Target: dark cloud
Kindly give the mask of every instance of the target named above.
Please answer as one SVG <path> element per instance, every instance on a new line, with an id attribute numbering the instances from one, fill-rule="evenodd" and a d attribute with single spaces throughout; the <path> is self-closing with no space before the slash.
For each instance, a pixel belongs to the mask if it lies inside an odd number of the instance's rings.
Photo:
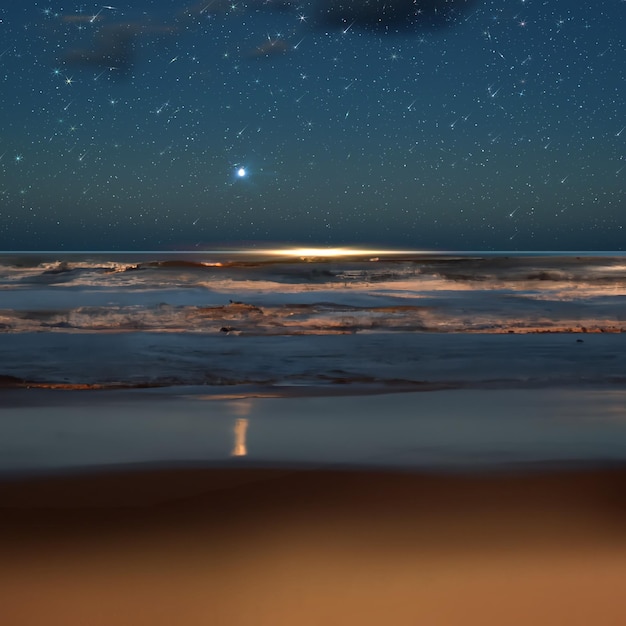
<path id="1" fill-rule="evenodd" d="M 288 0 L 248 0 L 236 10 L 253 14 L 262 11 L 284 12 L 301 10 L 312 16 L 311 23 L 318 28 L 352 28 L 378 33 L 410 32 L 447 27 L 461 19 L 479 0 L 312 0 L 308 5 Z M 102 68 L 115 68 L 121 76 L 131 70 L 135 62 L 136 41 L 140 37 L 169 37 L 188 28 L 187 20 L 199 20 L 212 15 L 228 14 L 232 9 L 232 0 L 209 0 L 195 5 L 186 6 L 173 16 L 172 25 L 154 25 L 149 19 L 144 22 L 125 22 L 104 24 L 97 29 L 91 47 L 68 50 L 63 59 L 66 63 Z M 250 57 L 264 57 L 286 53 L 290 48 L 284 40 L 278 39 L 260 45 L 250 53 Z M 88 19 L 81 15 L 69 15 L 62 18 L 65 23 L 77 20 L 94 22 L 94 17 Z"/>
<path id="2" fill-rule="evenodd" d="M 401 32 L 443 28 L 450 26 L 465 15 L 479 0 L 315 0 L 315 10 L 318 24 L 323 27 L 357 28 L 374 32 Z"/>
<path id="3" fill-rule="evenodd" d="M 103 26 L 95 36 L 93 44 L 90 48 L 81 48 L 69 50 L 64 57 L 64 61 L 72 64 L 90 66 L 101 68 L 115 68 L 122 72 L 127 71 L 133 65 L 134 57 L 134 47 L 137 30 L 136 26 L 122 23 Z"/>
<path id="4" fill-rule="evenodd" d="M 69 50 L 64 56 L 63 60 L 70 64 L 113 69 L 117 70 L 119 75 L 130 71 L 135 62 L 135 54 L 136 42 L 139 36 L 150 36 L 158 38 L 167 38 L 176 33 L 178 29 L 171 26 L 137 22 L 123 22 L 121 23 L 107 24 L 98 29 L 91 47 Z"/>
<path id="5" fill-rule="evenodd" d="M 253 50 L 251 52 L 249 56 L 256 58 L 275 56 L 284 54 L 293 49 L 293 47 L 286 40 L 279 38 L 274 39 L 268 39 L 262 44 L 258 46 Z"/>

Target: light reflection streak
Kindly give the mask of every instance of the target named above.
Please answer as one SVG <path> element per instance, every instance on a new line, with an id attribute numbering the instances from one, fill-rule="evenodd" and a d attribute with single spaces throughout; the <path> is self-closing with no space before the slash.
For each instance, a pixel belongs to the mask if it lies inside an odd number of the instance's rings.
<path id="1" fill-rule="evenodd" d="M 241 457 L 247 455 L 247 447 L 246 438 L 249 421 L 247 418 L 239 418 L 235 420 L 234 433 L 235 438 L 232 453 L 231 451 L 231 456 Z"/>
<path id="2" fill-rule="evenodd" d="M 235 421 L 233 432 L 234 434 L 234 441 L 231 456 L 238 457 L 242 457 L 247 455 L 247 444 L 246 439 L 249 422 L 248 417 L 253 409 L 253 401 L 249 398 L 237 400 L 228 403 L 228 407 L 230 411 L 239 417 Z"/>

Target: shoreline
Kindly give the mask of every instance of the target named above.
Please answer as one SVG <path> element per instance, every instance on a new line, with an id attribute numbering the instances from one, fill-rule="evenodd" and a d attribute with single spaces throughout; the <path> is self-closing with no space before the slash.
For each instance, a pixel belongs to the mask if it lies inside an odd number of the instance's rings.
<path id="1" fill-rule="evenodd" d="M 419 467 L 380 467 L 337 463 L 330 465 L 307 463 L 256 462 L 239 459 L 229 462 L 210 462 L 202 461 L 126 463 L 0 473 L 0 511 L 46 509 L 132 508 L 165 504 L 170 501 L 177 502 L 215 491 L 290 476 L 297 480 L 366 480 L 370 477 L 392 483 L 396 480 L 418 483 L 432 483 L 462 489 L 466 486 L 479 485 L 490 488 L 496 485 L 508 485 L 515 490 L 517 485 L 536 484 L 567 485 L 567 489 L 576 484 L 606 483 L 626 486 L 626 461 L 618 460 L 581 461 L 572 460 L 512 463 L 486 467 L 463 466 L 455 468 Z M 588 496 L 584 490 L 579 493 L 583 498 Z M 571 496 L 577 497 L 574 488 Z"/>
<path id="2" fill-rule="evenodd" d="M 10 474 L 57 471 L 148 463 L 169 466 L 188 463 L 202 465 L 302 467 L 306 466 L 435 471 L 497 470 L 534 464 L 611 463 L 626 462 L 625 390 L 620 386 L 578 386 L 519 388 L 449 388 L 431 392 L 408 390 L 401 393 L 353 394 L 343 386 L 330 395 L 328 388 L 290 387 L 284 397 L 262 397 L 257 386 L 233 389 L 197 387 L 113 391 L 7 390 L 0 393 L 0 473 Z"/>

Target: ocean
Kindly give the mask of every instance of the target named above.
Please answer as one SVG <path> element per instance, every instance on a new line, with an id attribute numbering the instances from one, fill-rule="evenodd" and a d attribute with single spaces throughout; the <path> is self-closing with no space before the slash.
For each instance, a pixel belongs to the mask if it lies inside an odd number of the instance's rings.
<path id="1" fill-rule="evenodd" d="M 129 386 L 146 385 L 231 384 L 420 383 L 473 384 L 498 380 L 512 384 L 578 379 L 584 382 L 620 382 L 623 374 L 623 332 L 626 328 L 626 255 L 619 253 L 378 253 L 374 251 L 345 251 L 342 256 L 312 251 L 233 251 L 195 253 L 25 253 L 0 255 L 0 374 L 3 384 Z"/>
<path id="2" fill-rule="evenodd" d="M 3 441 L 1 470 L 13 470 L 120 463 L 241 462 L 410 467 L 506 466 L 513 463 L 620 460 L 625 456 L 626 308 L 626 253 L 501 253 L 299 249 L 189 252 L 3 253 L 0 257 L 0 421 Z"/>

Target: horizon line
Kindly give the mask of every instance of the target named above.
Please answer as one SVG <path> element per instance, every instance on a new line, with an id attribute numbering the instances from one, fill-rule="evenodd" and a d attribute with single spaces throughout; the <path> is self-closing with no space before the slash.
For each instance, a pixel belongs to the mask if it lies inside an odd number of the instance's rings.
<path id="1" fill-rule="evenodd" d="M 37 250 L 0 250 L 0 255 L 10 254 L 162 254 L 265 254 L 277 256 L 284 255 L 309 256 L 318 254 L 322 255 L 334 252 L 343 256 L 356 255 L 379 254 L 383 255 L 412 254 L 420 255 L 433 254 L 573 254 L 625 254 L 626 250 L 571 249 L 567 250 L 551 250 L 545 249 L 531 250 L 449 249 L 416 249 L 412 250 L 400 249 L 371 249 L 330 246 L 318 246 L 320 247 L 276 248 L 232 248 L 193 250 L 166 250 L 160 249 L 124 250 L 96 249 L 74 250 L 57 249 Z"/>

